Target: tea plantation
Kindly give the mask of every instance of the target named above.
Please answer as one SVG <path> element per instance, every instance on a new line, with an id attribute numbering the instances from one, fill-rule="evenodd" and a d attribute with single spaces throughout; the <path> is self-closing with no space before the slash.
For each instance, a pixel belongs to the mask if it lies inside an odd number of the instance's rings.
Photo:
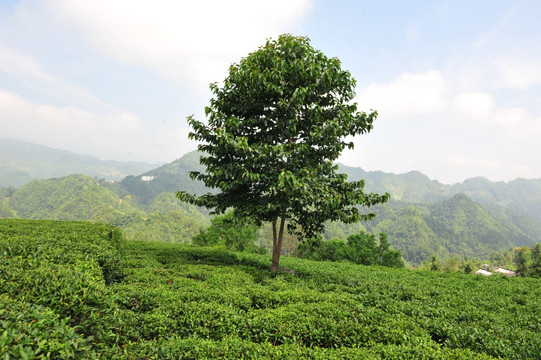
<path id="1" fill-rule="evenodd" d="M 485 277 L 452 273 L 439 273 L 354 265 L 347 263 L 316 262 L 285 257 L 280 265 L 295 270 L 295 274 L 270 274 L 270 256 L 231 252 L 218 248 L 207 248 L 178 244 L 124 241 L 118 229 L 106 225 L 76 222 L 0 220 L 0 354 L 3 359 L 71 359 L 99 358 L 110 359 L 199 359 L 203 358 L 338 359 L 541 359 L 541 280 L 529 278 Z"/>

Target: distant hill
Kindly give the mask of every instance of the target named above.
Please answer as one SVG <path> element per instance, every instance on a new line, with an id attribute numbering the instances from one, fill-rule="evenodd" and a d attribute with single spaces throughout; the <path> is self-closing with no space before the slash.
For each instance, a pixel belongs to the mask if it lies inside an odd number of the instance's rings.
<path id="1" fill-rule="evenodd" d="M 168 192 L 173 193 L 180 190 L 184 190 L 192 193 L 201 194 L 209 191 L 202 182 L 192 180 L 189 175 L 189 171 L 202 171 L 205 169 L 199 163 L 200 153 L 195 151 L 189 153 L 178 159 L 153 170 L 148 171 L 138 176 L 128 176 L 120 183 L 123 188 L 142 204 L 148 204 L 157 196 L 163 192 Z"/>
<path id="2" fill-rule="evenodd" d="M 442 201 L 462 192 L 472 199 L 486 206 L 499 206 L 513 211 L 519 214 L 527 215 L 541 224 L 541 179 L 518 179 L 508 182 L 493 182 L 481 177 L 466 180 L 462 183 L 451 185 L 443 184 L 435 180 L 430 179 L 419 171 L 414 171 L 403 174 L 396 174 L 377 171 L 366 171 L 361 168 L 339 164 L 339 170 L 348 175 L 349 180 L 357 180 L 364 179 L 366 183 L 366 190 L 370 192 L 381 193 L 389 192 L 394 200 L 417 203 L 429 203 Z M 179 190 L 184 190 L 192 193 L 201 194 L 208 191 L 200 181 L 192 181 L 189 175 L 189 171 L 203 171 L 204 169 L 199 163 L 200 153 L 193 151 L 170 163 L 137 176 L 129 176 L 122 181 L 122 186 L 142 202 L 146 204 L 161 192 L 175 192 Z M 146 176 L 147 181 L 142 180 L 142 176 Z"/>
<path id="3" fill-rule="evenodd" d="M 528 215 L 541 223 L 541 179 L 535 179 L 531 180 L 523 179 L 518 179 L 507 182 L 492 182 L 485 178 L 479 177 L 466 180 L 462 183 L 454 185 L 449 192 L 450 194 L 462 193 L 483 204 L 491 204 L 498 205 L 511 210 L 517 213 Z"/>
<path id="4" fill-rule="evenodd" d="M 350 167 L 339 163 L 339 171 L 347 174 L 349 180 L 356 180 L 365 179 L 365 189 L 370 192 L 379 193 L 389 192 L 393 200 L 416 202 L 428 202 L 441 201 L 446 197 L 445 193 L 451 186 L 442 184 L 435 180 L 431 180 L 425 175 L 418 171 L 414 171 L 403 174 L 386 173 L 381 171 L 366 171 L 361 168 L 355 167 Z"/>
<path id="5" fill-rule="evenodd" d="M 119 180 L 130 174 L 139 174 L 155 168 L 157 164 L 151 164 L 143 162 L 123 162 L 111 160 L 102 160 L 92 156 L 75 154 L 68 151 L 59 150 L 36 144 L 12 139 L 0 139 L 0 187 L 20 187 L 35 179 L 44 179 L 61 177 L 73 174 L 84 174 L 92 177 Z"/>
<path id="6" fill-rule="evenodd" d="M 390 192 L 393 198 L 389 203 L 368 209 L 377 213 L 376 220 L 352 225 L 338 223 L 328 224 L 325 238 L 344 237 L 364 229 L 373 232 L 385 231 L 393 248 L 401 250 L 404 258 L 412 264 L 419 264 L 434 254 L 443 259 L 455 254 L 465 257 L 487 258 L 491 252 L 519 246 L 530 246 L 541 241 L 541 180 L 518 179 L 510 182 L 492 182 L 483 178 L 470 179 L 460 184 L 450 185 L 441 184 L 416 171 L 403 174 L 391 174 L 340 165 L 340 170 L 348 175 L 350 180 L 366 179 L 366 191 L 379 193 Z M 209 221 L 206 211 L 180 203 L 173 194 L 179 190 L 200 194 L 210 191 L 200 182 L 190 180 L 189 171 L 202 171 L 198 152 L 191 152 L 168 164 L 125 177 L 121 182 L 110 184 L 84 175 L 75 175 L 48 180 L 33 181 L 18 190 L 0 189 L 0 217 L 18 217 L 36 219 L 59 219 L 105 221 L 121 225 L 130 238 L 176 242 L 189 242 L 192 236 Z"/>
<path id="7" fill-rule="evenodd" d="M 389 240 L 393 247 L 401 250 L 405 259 L 413 264 L 418 264 L 424 261 L 432 255 L 436 255 L 440 258 L 447 258 L 452 255 L 458 255 L 462 257 L 487 259 L 493 251 L 504 250 L 520 246 L 531 246 L 541 240 L 541 224 L 527 216 L 514 213 L 510 210 L 495 206 L 484 206 L 463 194 L 457 194 L 445 200 L 431 203 L 416 203 L 391 200 L 388 204 L 377 206 L 369 210 L 376 213 L 376 219 L 362 223 L 368 231 L 376 233 L 383 231 L 388 234 Z"/>
<path id="8" fill-rule="evenodd" d="M 138 203 L 133 200 L 131 195 L 126 193 L 120 189 L 118 184 L 112 184 L 83 175 L 71 175 L 67 177 L 42 180 L 35 180 L 12 193 L 0 188 L 0 218 L 14 218 L 52 220 L 78 220 L 109 223 L 120 226 L 128 237 L 133 239 L 172 242 L 191 242 L 191 237 L 198 233 L 200 229 L 208 225 L 209 221 L 207 216 L 201 212 L 194 206 L 182 203 L 171 193 L 162 193 L 145 207 L 140 207 Z"/>
<path id="9" fill-rule="evenodd" d="M 121 223 L 131 214 L 141 212 L 126 199 L 121 199 L 114 191 L 104 186 L 96 179 L 83 175 L 71 175 L 67 177 L 32 181 L 16 191 L 5 203 L 14 211 L 17 217 L 28 219 L 69 220 L 77 220 L 100 221 L 111 223 Z"/>
<path id="10" fill-rule="evenodd" d="M 530 217 L 541 223 L 541 179 L 518 179 L 507 182 L 492 182 L 482 177 L 468 179 L 463 182 L 452 185 L 446 185 L 430 179 L 425 175 L 417 171 L 400 174 L 386 173 L 379 171 L 368 171 L 358 168 L 340 165 L 340 171 L 345 172 L 350 180 L 365 179 L 367 191 L 378 193 L 390 192 L 393 200 L 421 203 L 421 202 L 437 202 L 448 198 L 454 195 L 462 193 L 474 200 L 484 205 L 496 205 Z"/>

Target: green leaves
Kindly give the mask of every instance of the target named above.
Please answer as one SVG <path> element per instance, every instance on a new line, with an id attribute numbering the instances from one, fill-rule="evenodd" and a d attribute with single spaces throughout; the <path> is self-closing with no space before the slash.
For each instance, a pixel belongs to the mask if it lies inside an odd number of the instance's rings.
<path id="1" fill-rule="evenodd" d="M 311 46 L 308 38 L 282 34 L 277 40 L 268 40 L 266 44 L 229 68 L 229 73 L 222 86 L 214 83 L 209 87 L 214 95 L 205 111 L 208 120 L 207 124 L 189 117 L 188 122 L 192 128 L 190 138 L 201 142 L 198 149 L 206 154 L 199 160 L 206 168 L 205 173 L 191 173 L 192 178 L 203 181 L 206 187 L 219 190 L 218 194 L 207 194 L 198 198 L 183 191 L 177 193 L 178 198 L 196 205 L 212 208 L 215 213 L 221 213 L 231 207 L 239 213 L 272 223 L 288 221 L 288 230 L 301 238 L 314 236 L 322 231 L 326 220 L 339 220 L 350 223 L 373 215 L 360 216 L 356 206 L 370 206 L 386 201 L 390 195 L 363 194 L 364 182 L 347 183 L 347 176 L 336 174 L 337 168 L 333 163 L 345 148 L 353 148 L 353 143 L 345 140 L 350 136 L 369 132 L 378 112 L 365 113 L 358 111 L 353 99 L 355 82 L 348 71 L 342 70 L 338 58 L 329 58 Z M 281 235 L 274 231 L 275 247 L 281 246 Z M 279 255 L 280 249 L 275 249 L 275 254 Z"/>
<path id="2" fill-rule="evenodd" d="M 269 257 L 250 253 L 229 251 L 223 248 L 154 242 L 130 241 L 125 244 L 121 256 L 125 276 L 122 281 L 105 285 L 98 259 L 113 248 L 119 234 L 107 226 L 87 223 L 40 221 L 0 220 L 0 354 L 2 358 L 107 359 L 235 359 L 242 358 L 265 359 L 358 359 L 535 359 L 539 358 L 541 319 L 541 290 L 538 279 L 527 278 L 477 277 L 454 273 L 440 273 L 358 265 L 346 262 L 319 262 L 291 257 L 283 258 L 284 267 L 295 269 L 295 275 L 268 272 Z M 372 246 L 371 239 L 361 235 L 357 242 Z M 380 235 L 379 248 L 386 248 L 384 238 Z"/>

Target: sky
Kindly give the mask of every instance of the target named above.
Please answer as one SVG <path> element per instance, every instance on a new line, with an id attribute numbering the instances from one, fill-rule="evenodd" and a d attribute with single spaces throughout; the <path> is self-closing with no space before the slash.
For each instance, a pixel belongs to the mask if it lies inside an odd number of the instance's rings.
<path id="1" fill-rule="evenodd" d="M 357 82 L 355 100 L 362 111 L 377 110 L 379 115 L 371 132 L 354 138 L 355 148 L 344 152 L 339 161 L 365 170 L 401 173 L 417 170 L 442 183 L 453 184 L 479 175 L 494 181 L 508 181 L 518 178 L 541 178 L 541 1 L 471 0 L 352 1 L 288 0 L 261 1 L 247 0 L 212 1 L 156 0 L 1 0 L 0 5 L 0 138 L 12 138 L 106 159 L 159 163 L 170 162 L 195 149 L 198 144 L 188 139 L 189 127 L 185 118 L 193 114 L 200 121 L 212 95 L 207 85 L 225 79 L 230 64 L 238 62 L 271 38 L 286 33 L 310 37 L 312 46 L 330 57 L 338 57 Z"/>

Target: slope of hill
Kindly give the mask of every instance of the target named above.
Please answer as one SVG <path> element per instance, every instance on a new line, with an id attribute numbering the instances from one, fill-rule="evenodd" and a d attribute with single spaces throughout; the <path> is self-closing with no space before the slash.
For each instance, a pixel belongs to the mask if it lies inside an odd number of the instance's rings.
<path id="1" fill-rule="evenodd" d="M 119 197 L 117 187 L 84 175 L 72 175 L 64 178 L 43 180 L 35 180 L 19 189 L 12 194 L 5 194 L 0 206 L 0 217 L 16 217 L 26 219 L 73 220 L 104 222 L 120 226 L 131 239 L 162 241 L 167 242 L 191 242 L 191 238 L 198 233 L 200 229 L 208 225 L 209 221 L 206 215 L 202 214 L 196 207 L 182 203 L 176 199 L 173 193 L 163 193 L 158 196 L 144 209 L 139 207 L 129 194 Z"/>
<path id="2" fill-rule="evenodd" d="M 444 259 L 454 254 L 469 257 L 485 257 L 495 250 L 507 250 L 511 247 L 533 245 L 541 240 L 541 226 L 540 213 L 536 211 L 537 199 L 541 197 L 540 180 L 517 180 L 507 183 L 494 183 L 482 178 L 473 179 L 451 186 L 432 180 L 417 171 L 399 175 L 380 172 L 367 172 L 361 169 L 341 166 L 341 170 L 349 175 L 349 179 L 365 178 L 367 190 L 375 192 L 391 192 L 394 198 L 390 203 L 373 208 L 377 214 L 376 220 L 351 226 L 340 224 L 329 224 L 325 236 L 343 238 L 364 228 L 372 232 L 386 231 L 392 246 L 401 250 L 404 258 L 412 264 L 419 264 L 434 254 Z M 33 182 L 16 191 L 5 189 L 0 193 L 0 217 L 17 217 L 37 219 L 60 219 L 106 221 L 121 225 L 128 235 L 132 238 L 173 242 L 190 242 L 193 235 L 209 222 L 206 211 L 180 203 L 174 196 L 174 191 L 181 190 L 200 194 L 208 191 L 201 182 L 192 181 L 188 175 L 191 170 L 204 170 L 199 163 L 199 153 L 191 152 L 173 162 L 137 176 L 128 176 L 122 182 L 112 185 L 81 175 L 64 178 Z M 454 194 L 461 189 L 468 195 Z M 539 217 L 533 219 L 532 212 Z"/>
<path id="3" fill-rule="evenodd" d="M 8 359 L 66 358 L 87 359 L 366 359 L 439 359 L 444 360 L 539 359 L 541 318 L 541 289 L 539 279 L 525 278 L 484 277 L 457 273 L 437 273 L 341 263 L 317 262 L 289 257 L 283 258 L 283 266 L 295 270 L 295 274 L 270 274 L 268 256 L 175 244 L 131 241 L 123 244 L 118 231 L 99 224 L 17 220 L 0 220 L 0 254 L 6 254 L 0 260 L 0 304 L 3 334 L 0 343 L 0 357 Z"/>
<path id="4" fill-rule="evenodd" d="M 202 182 L 192 180 L 189 176 L 189 171 L 203 171 L 204 169 L 199 163 L 199 153 L 195 151 L 187 154 L 171 163 L 167 164 L 138 176 L 128 176 L 122 180 L 121 185 L 126 191 L 133 195 L 135 199 L 141 203 L 147 205 L 157 196 L 163 192 L 173 193 L 181 189 L 193 193 L 201 194 L 209 191 Z"/>
<path id="5" fill-rule="evenodd" d="M 442 200 L 445 198 L 444 190 L 450 187 L 430 179 L 426 176 L 418 171 L 414 171 L 403 174 L 396 174 L 386 173 L 379 171 L 365 171 L 361 168 L 350 167 L 340 164 L 339 167 L 340 172 L 347 174 L 349 180 L 356 180 L 365 179 L 365 187 L 368 192 L 381 193 L 389 192 L 393 200 L 407 201 L 412 202 L 430 202 Z"/>
<path id="6" fill-rule="evenodd" d="M 525 180 L 527 179 L 518 179 L 508 182 L 493 182 L 481 177 L 469 179 L 460 184 L 455 184 L 449 191 L 450 194 L 463 193 L 482 204 L 495 204 L 509 209 L 521 214 L 527 214 L 541 223 L 541 179 Z"/>
<path id="7" fill-rule="evenodd" d="M 0 139 L 0 187 L 7 187 L 12 186 L 17 188 L 35 179 L 44 179 L 64 176 L 81 173 L 89 176 L 116 180 L 120 180 L 130 174 L 136 174 L 147 171 L 155 167 L 157 165 L 143 162 L 122 162 L 110 160 L 101 160 L 96 157 L 76 154 L 66 151 L 54 149 L 44 146 L 12 139 Z"/>
<path id="8" fill-rule="evenodd" d="M 378 232 L 383 231 L 388 234 L 391 245 L 396 249 L 400 249 L 404 258 L 414 265 L 418 265 L 432 255 L 436 255 L 444 259 L 455 254 L 465 257 L 488 258 L 491 252 L 521 246 L 531 246 L 541 240 L 541 225 L 530 218 L 496 206 L 486 208 L 463 194 L 458 194 L 448 199 L 433 203 L 415 203 L 395 201 L 373 208 L 377 216 L 375 220 L 363 223 L 369 232 Z"/>
<path id="9" fill-rule="evenodd" d="M 485 205 L 497 205 L 530 217 L 541 223 L 541 179 L 518 179 L 508 182 L 492 182 L 485 178 L 480 177 L 468 179 L 463 182 L 452 185 L 446 185 L 430 179 L 418 171 L 414 171 L 403 174 L 386 173 L 378 171 L 368 172 L 358 168 L 340 165 L 340 170 L 348 175 L 349 180 L 356 180 L 365 179 L 367 191 L 379 193 L 390 192 L 392 199 L 417 203 L 440 201 L 457 194 L 463 193 L 474 200 Z"/>
<path id="10" fill-rule="evenodd" d="M 134 208 L 128 199 L 121 199 L 113 192 L 104 186 L 96 179 L 83 175 L 72 175 L 64 178 L 41 180 L 35 180 L 19 189 L 9 198 L 7 203 L 15 212 L 18 217 L 28 219 L 73 220 L 100 221 L 112 223 L 121 223 L 123 218 L 138 210 Z"/>

